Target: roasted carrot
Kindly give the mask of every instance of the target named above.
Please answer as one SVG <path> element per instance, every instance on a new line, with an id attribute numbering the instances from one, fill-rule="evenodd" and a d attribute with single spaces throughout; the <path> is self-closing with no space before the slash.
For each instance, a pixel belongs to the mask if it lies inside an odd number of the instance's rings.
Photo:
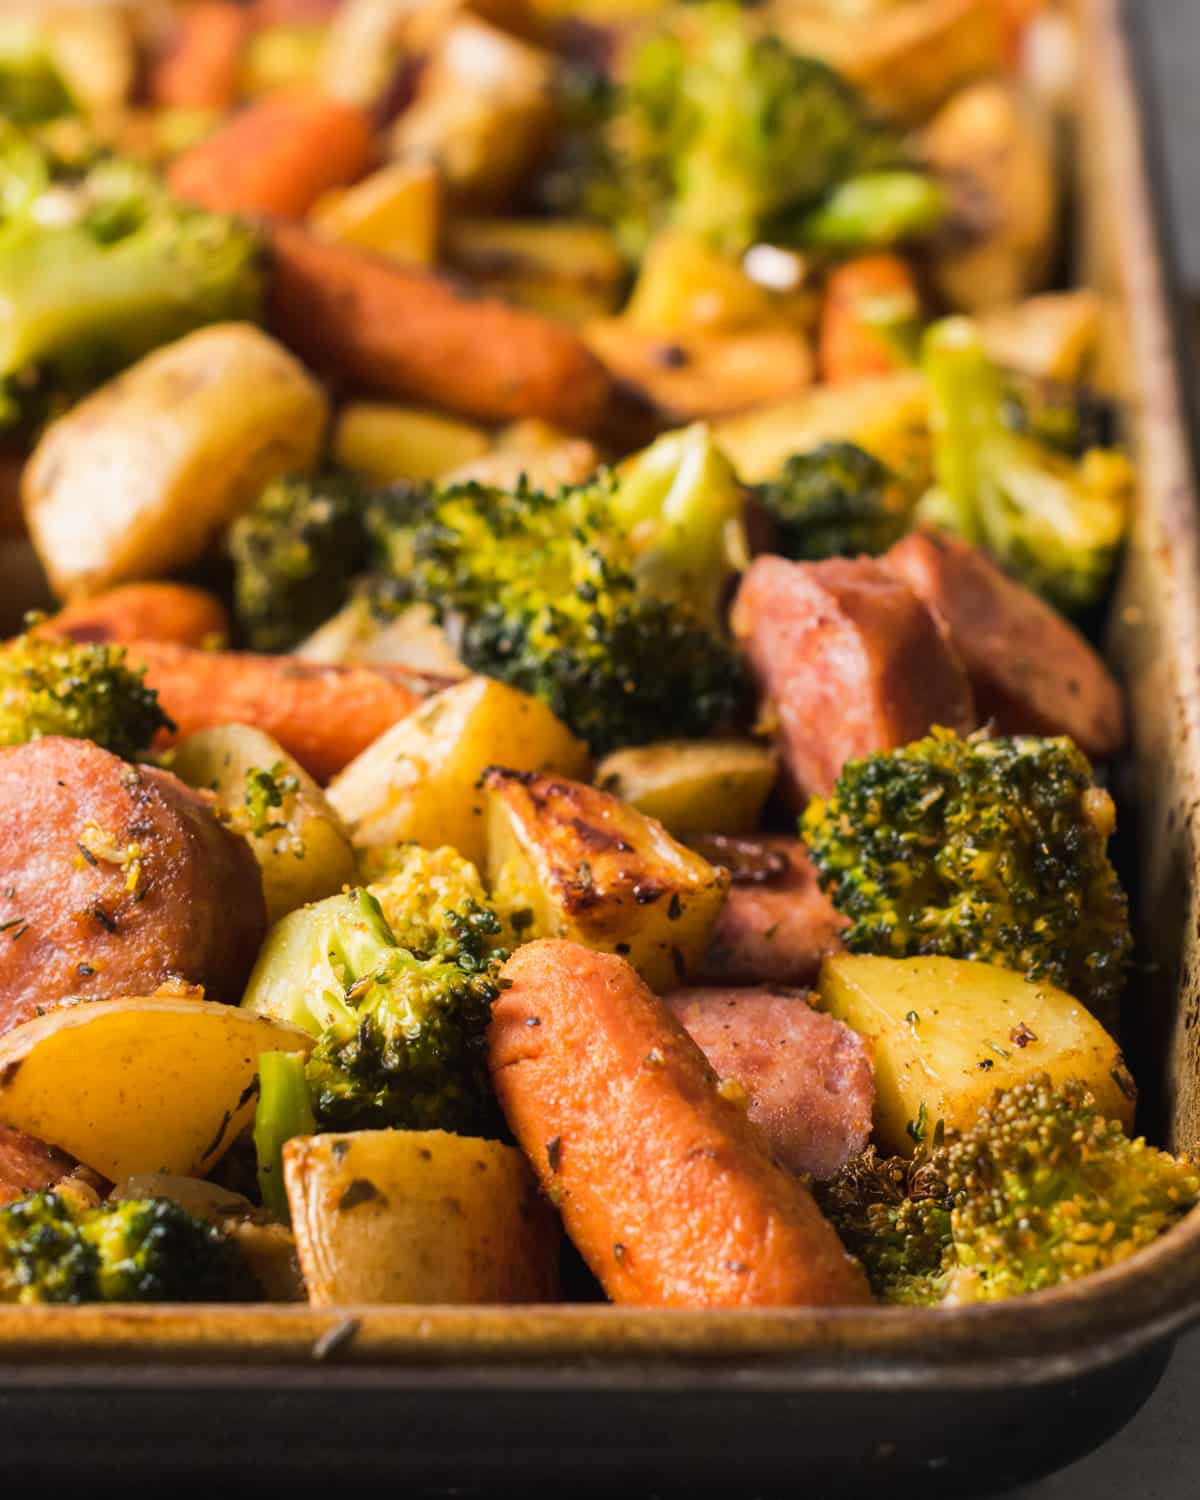
<path id="1" fill-rule="evenodd" d="M 217 110 L 229 109 L 236 99 L 240 58 L 248 33 L 249 14 L 243 6 L 230 0 L 205 0 L 179 10 L 163 51 L 151 66 L 148 84 L 151 101 L 155 106 Z"/>
<path id="2" fill-rule="evenodd" d="M 274 93 L 238 113 L 224 127 L 177 159 L 169 171 L 170 186 L 182 197 L 219 212 L 276 215 L 286 218 L 302 216 L 323 192 L 353 181 L 368 169 L 372 152 L 371 122 L 362 110 L 308 88 Z"/>
<path id="3" fill-rule="evenodd" d="M 394 668 L 345 667 L 314 664 L 293 657 L 205 651 L 171 643 L 139 641 L 128 644 L 128 665 L 146 667 L 146 682 L 158 691 L 163 708 L 176 724 L 179 737 L 204 729 L 237 722 L 253 725 L 271 735 L 318 780 L 328 780 L 393 724 L 411 712 L 425 693 L 445 684 Z"/>
<path id="4" fill-rule="evenodd" d="M 819 361 L 822 380 L 831 384 L 851 382 L 893 372 L 913 362 L 906 344 L 919 322 L 921 307 L 919 293 L 910 267 L 900 257 L 888 254 L 873 254 L 849 261 L 831 271 L 826 282 L 819 337 Z"/>
<path id="5" fill-rule="evenodd" d="M 210 646 L 224 642 L 229 637 L 230 623 L 227 611 L 217 598 L 198 588 L 170 582 L 131 583 L 69 605 L 37 627 L 37 633 L 68 637 L 79 642 L 123 643 L 138 640 L 166 642 L 195 647 Z"/>
<path id="6" fill-rule="evenodd" d="M 558 939 L 522 946 L 504 968 L 509 985 L 494 1006 L 488 1044 L 493 1083 L 509 1124 L 562 1215 L 566 1230 L 614 1302 L 639 1305 L 703 1307 L 856 1304 L 870 1300 L 865 1279 L 817 1208 L 807 1188 L 772 1159 L 765 1139 L 737 1103 L 721 1096 L 715 1075 L 680 1023 L 623 959 Z"/>
<path id="7" fill-rule="evenodd" d="M 273 330 L 310 363 L 386 393 L 411 398 L 489 422 L 538 417 L 571 431 L 593 428 L 605 409 L 610 385 L 604 369 L 573 331 L 561 324 L 493 298 L 466 292 L 450 281 L 352 247 L 322 240 L 297 225 L 279 224 L 274 227 L 268 314 Z"/>

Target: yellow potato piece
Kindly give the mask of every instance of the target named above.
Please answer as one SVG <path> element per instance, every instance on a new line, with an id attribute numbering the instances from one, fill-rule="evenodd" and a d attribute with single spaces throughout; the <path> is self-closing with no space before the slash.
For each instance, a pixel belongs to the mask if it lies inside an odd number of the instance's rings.
<path id="1" fill-rule="evenodd" d="M 299 1258 L 311 1304 L 323 1306 L 359 1303 L 504 1303 L 545 1301 L 557 1298 L 560 1231 L 557 1219 L 539 1192 L 533 1175 L 520 1150 L 494 1141 L 462 1137 L 439 1131 L 369 1131 L 349 1134 L 294 1138 L 284 1147 L 284 1173 Z"/>
<path id="2" fill-rule="evenodd" d="M 159 996 L 89 1001 L 63 1007 L 15 1028 L 0 1039 L 0 1123 L 16 1127 L 67 1152 L 114 1182 L 149 1171 L 201 1177 L 210 1172 L 254 1116 L 258 1056 L 265 1051 L 309 1052 L 313 1041 L 297 1028 L 235 1008 L 201 1000 Z"/>
<path id="3" fill-rule="evenodd" d="M 589 761 L 587 750 L 541 701 L 492 679 L 476 675 L 427 699 L 418 709 L 374 742 L 333 781 L 326 794 L 348 827 L 355 845 L 366 848 L 412 841 L 432 849 L 448 843 L 472 863 L 482 866 L 485 854 L 484 796 L 477 783 L 484 769 L 495 763 L 523 771 L 549 770 L 568 775 L 585 774 Z"/>
<path id="4" fill-rule="evenodd" d="M 1085 1008 L 1064 991 L 991 964 L 937 957 L 898 959 L 837 954 L 823 961 L 818 987 L 822 1006 L 873 1044 L 876 1086 L 875 1127 L 881 1150 L 911 1153 L 921 1120 L 928 1140 L 939 1120 L 959 1129 L 970 1125 L 996 1089 L 1010 1088 L 1044 1072 L 1057 1084 L 1078 1078 L 1092 1090 L 1104 1115 L 1132 1125 L 1136 1092 L 1116 1043 Z"/>
<path id="5" fill-rule="evenodd" d="M 428 267 L 436 262 L 441 225 L 441 192 L 439 174 L 431 162 L 407 161 L 386 166 L 349 188 L 326 194 L 314 206 L 309 217 L 314 227 L 327 237 L 416 265 Z"/>
<path id="6" fill-rule="evenodd" d="M 675 841 L 658 822 L 601 790 L 575 782 L 493 768 L 484 776 L 488 805 L 488 875 L 496 907 L 522 938 L 566 938 L 592 948 L 623 954 L 657 994 L 678 986 L 699 963 L 727 892 L 729 874 Z"/>
<path id="7" fill-rule="evenodd" d="M 359 402 L 346 407 L 337 421 L 333 439 L 333 454 L 337 463 L 380 482 L 435 479 L 486 454 L 491 442 L 482 428 L 436 412 L 381 403 Z"/>
<path id="8" fill-rule="evenodd" d="M 776 778 L 777 758 L 772 749 L 747 740 L 718 740 L 710 741 L 669 741 L 614 751 L 598 765 L 595 784 L 658 821 L 673 835 L 704 832 L 734 835 L 751 833 L 758 828 L 762 810 Z"/>

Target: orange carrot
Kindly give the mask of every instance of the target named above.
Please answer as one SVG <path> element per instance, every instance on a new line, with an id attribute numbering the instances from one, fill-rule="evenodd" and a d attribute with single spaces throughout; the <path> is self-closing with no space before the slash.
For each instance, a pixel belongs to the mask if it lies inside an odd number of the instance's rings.
<path id="1" fill-rule="evenodd" d="M 508 986 L 494 1005 L 488 1040 L 489 1065 L 501 1108 L 579 1250 L 614 1302 L 653 1306 L 732 1307 L 866 1303 L 870 1298 L 862 1271 L 848 1256 L 806 1187 L 772 1159 L 767 1141 L 736 1103 L 720 1095 L 715 1074 L 679 1022 L 626 961 L 561 939 L 526 944 L 504 967 Z"/>
<path id="2" fill-rule="evenodd" d="M 248 33 L 248 12 L 232 0 L 204 0 L 180 10 L 163 52 L 152 64 L 149 80 L 150 101 L 158 107 L 227 110 L 236 100 L 240 54 Z"/>
<path id="3" fill-rule="evenodd" d="M 129 643 L 127 657 L 130 667 L 146 666 L 146 682 L 158 692 L 164 710 L 176 724 L 179 737 L 201 730 L 237 722 L 253 725 L 271 735 L 319 781 L 330 779 L 388 728 L 412 711 L 426 693 L 444 684 L 401 669 L 333 666 L 310 663 L 294 657 L 203 651 L 178 644 L 144 641 Z"/>
<path id="4" fill-rule="evenodd" d="M 273 94 L 241 111 L 217 132 L 178 158 L 170 169 L 169 183 L 178 195 L 220 212 L 302 217 L 323 192 L 352 181 L 367 171 L 372 155 L 371 123 L 361 109 L 309 89 L 294 89 Z"/>
<path id="5" fill-rule="evenodd" d="M 268 296 L 268 320 L 275 332 L 309 363 L 386 393 L 414 399 L 487 421 L 510 421 L 535 416 L 572 431 L 592 430 L 606 409 L 611 384 L 602 366 L 569 327 L 489 297 L 464 293 L 453 282 L 347 246 L 323 240 L 292 224 L 276 224 L 272 236 L 272 273 Z"/>
<path id="6" fill-rule="evenodd" d="M 880 253 L 860 257 L 834 268 L 827 277 L 819 338 L 819 361 L 822 380 L 832 384 L 856 381 L 902 369 L 912 362 L 906 355 L 905 341 L 921 316 L 920 296 L 910 266 L 898 256 Z"/>
<path id="7" fill-rule="evenodd" d="M 168 582 L 144 582 L 124 585 L 69 605 L 40 625 L 35 633 L 68 637 L 79 642 L 122 643 L 137 640 L 168 642 L 195 647 L 210 646 L 227 640 L 231 628 L 227 612 L 219 600 L 199 588 Z"/>

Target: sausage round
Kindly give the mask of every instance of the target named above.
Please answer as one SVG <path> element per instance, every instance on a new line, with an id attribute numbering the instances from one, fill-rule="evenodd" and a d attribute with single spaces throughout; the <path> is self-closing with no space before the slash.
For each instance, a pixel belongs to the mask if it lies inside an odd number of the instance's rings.
<path id="1" fill-rule="evenodd" d="M 0 1125 L 0 1206 L 27 1194 L 51 1187 L 71 1175 L 77 1165 L 72 1158 L 43 1142 L 12 1127 Z"/>

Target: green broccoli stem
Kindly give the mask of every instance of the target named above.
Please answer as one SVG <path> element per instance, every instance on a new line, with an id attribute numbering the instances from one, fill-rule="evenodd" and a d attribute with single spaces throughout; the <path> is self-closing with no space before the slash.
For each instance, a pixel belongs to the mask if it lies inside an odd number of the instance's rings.
<path id="1" fill-rule="evenodd" d="M 287 1141 L 295 1137 L 315 1133 L 316 1123 L 305 1074 L 304 1054 L 274 1051 L 259 1054 L 259 1093 L 254 1126 L 254 1140 L 258 1166 L 257 1177 L 264 1204 L 282 1222 L 291 1222 L 283 1172 L 282 1151 Z"/>
<path id="2" fill-rule="evenodd" d="M 943 224 L 949 200 L 944 188 L 931 175 L 911 169 L 863 173 L 838 184 L 820 206 L 801 221 L 798 231 L 799 242 L 809 248 L 846 254 L 885 249 L 906 242 L 928 238 Z"/>
<path id="3" fill-rule="evenodd" d="M 982 446 L 1001 422 L 1004 391 L 1000 373 L 987 357 L 977 326 L 968 318 L 950 318 L 933 325 L 926 334 L 923 347 L 923 364 L 930 388 L 931 416 L 935 432 L 935 473 L 947 519 L 957 533 L 978 546 L 984 539 L 978 517 L 978 499 L 982 476 Z"/>

